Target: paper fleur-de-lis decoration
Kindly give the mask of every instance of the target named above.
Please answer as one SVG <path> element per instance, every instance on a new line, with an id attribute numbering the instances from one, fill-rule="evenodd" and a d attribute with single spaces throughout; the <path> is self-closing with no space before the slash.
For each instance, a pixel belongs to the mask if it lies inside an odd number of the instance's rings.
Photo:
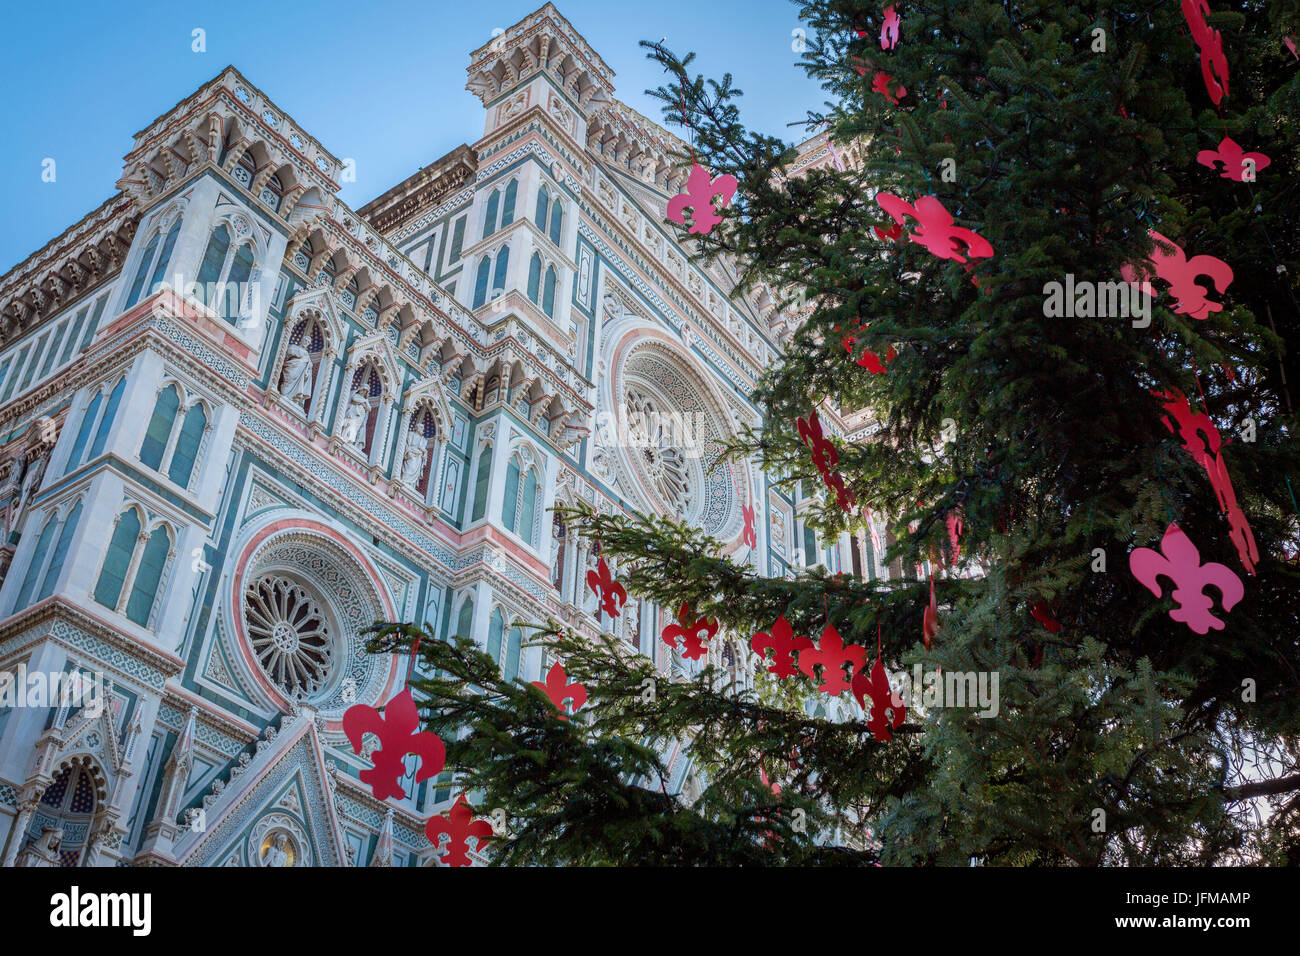
<path id="1" fill-rule="evenodd" d="M 380 801 L 392 796 L 404 799 L 406 794 L 399 780 L 408 773 L 403 760 L 408 753 L 420 757 L 420 766 L 415 778 L 416 783 L 434 776 L 442 770 L 445 759 L 445 746 L 438 736 L 429 731 L 415 732 L 420 720 L 409 688 L 403 690 L 388 702 L 382 715 L 373 707 L 365 704 L 356 704 L 345 711 L 342 722 L 344 732 L 356 754 L 361 754 L 364 734 L 371 733 L 379 738 L 381 747 L 372 753 L 373 768 L 360 771 L 358 779 L 371 786 L 373 796 Z"/>
<path id="2" fill-rule="evenodd" d="M 966 254 L 972 258 L 989 258 L 995 254 L 990 243 L 972 230 L 955 226 L 953 217 L 935 196 L 921 196 L 914 205 L 891 193 L 881 192 L 876 195 L 877 204 L 889 215 L 900 228 L 905 225 L 906 216 L 914 219 L 920 227 L 908 236 L 910 240 L 924 247 L 937 257 L 967 263 Z"/>
<path id="3" fill-rule="evenodd" d="M 892 739 L 892 732 L 902 724 L 906 711 L 903 700 L 892 690 L 886 670 L 879 655 L 870 672 L 859 672 L 852 681 L 852 691 L 860 706 L 867 710 L 866 700 L 870 698 L 871 704 L 869 718 L 866 725 L 878 742 L 887 742 Z"/>
<path id="4" fill-rule="evenodd" d="M 481 852 L 493 834 L 492 825 L 485 819 L 474 819 L 473 809 L 467 801 L 462 793 L 446 816 L 438 815 L 430 817 L 426 824 L 426 836 L 436 848 L 443 833 L 450 837 L 442 859 L 446 865 L 455 867 L 471 865 L 471 861 L 468 855 L 468 837 L 476 837 L 476 850 Z"/>
<path id="5" fill-rule="evenodd" d="M 900 40 L 900 19 L 892 3 L 884 9 L 884 17 L 880 37 L 880 42 L 882 49 L 893 49 Z"/>
<path id="6" fill-rule="evenodd" d="M 667 205 L 667 219 L 680 224 L 685 224 L 684 213 L 687 208 L 692 209 L 692 222 L 687 233 L 707 234 L 722 221 L 713 202 L 715 196 L 721 197 L 723 208 L 729 204 L 738 187 L 738 182 L 734 176 L 727 173 L 711 179 L 708 170 L 694 162 L 688 179 L 686 192 L 673 197 Z"/>
<path id="7" fill-rule="evenodd" d="M 683 659 L 698 660 L 707 653 L 707 642 L 715 636 L 719 628 L 719 622 L 715 619 L 698 618 L 694 620 L 688 603 L 683 603 L 678 616 L 678 623 L 666 626 L 661 633 L 661 639 L 676 650 L 678 637 L 682 639 L 681 651 Z"/>
<path id="8" fill-rule="evenodd" d="M 755 507 L 741 505 L 744 522 L 742 534 L 742 539 L 745 545 L 752 549 L 757 548 L 757 538 L 755 526 Z"/>
<path id="9" fill-rule="evenodd" d="M 1208 298 L 1208 290 L 1197 281 L 1202 276 L 1208 277 L 1218 293 L 1223 294 L 1234 279 L 1233 269 L 1224 261 L 1212 256 L 1203 254 L 1188 258 L 1183 248 L 1152 229 L 1149 235 L 1157 241 L 1148 261 L 1135 268 L 1126 266 L 1120 270 L 1126 282 L 1142 281 L 1143 291 L 1152 294 L 1149 278 L 1152 273 L 1169 284 L 1169 292 L 1176 301 L 1175 312 L 1200 320 L 1206 320 L 1212 312 L 1222 311 L 1223 305 Z M 1161 246 L 1172 246 L 1172 251 L 1167 253 Z"/>
<path id="10" fill-rule="evenodd" d="M 851 677 L 845 676 L 845 664 L 851 665 L 853 674 L 860 672 L 865 665 L 866 649 L 856 644 L 845 645 L 841 636 L 833 626 L 828 625 L 824 630 L 817 647 L 803 650 L 799 655 L 799 669 L 810 678 L 817 679 L 815 668 L 821 666 L 821 683 L 817 690 L 835 696 L 851 688 Z"/>
<path id="11" fill-rule="evenodd" d="M 1163 597 L 1159 578 L 1166 578 L 1173 583 L 1172 599 L 1179 605 L 1168 613 L 1172 619 L 1186 624 L 1192 631 L 1204 635 L 1210 630 L 1223 630 L 1224 622 L 1212 614 L 1213 600 L 1204 590 L 1211 586 L 1219 592 L 1221 605 L 1226 614 L 1243 598 L 1244 588 L 1240 579 L 1226 566 L 1216 563 L 1201 564 L 1198 550 L 1177 524 L 1169 524 L 1161 543 L 1161 553 L 1149 548 L 1136 548 L 1129 556 L 1130 569 L 1136 579 L 1157 597 Z"/>
<path id="12" fill-rule="evenodd" d="M 1216 107 L 1229 92 L 1228 65 L 1223 49 L 1222 35 L 1206 23 L 1206 16 L 1211 12 L 1207 0 L 1182 0 L 1181 7 L 1193 40 L 1199 49 L 1203 79 L 1208 94 Z"/>
<path id="13" fill-rule="evenodd" d="M 1256 173 L 1271 165 L 1271 160 L 1267 155 L 1256 152 L 1244 152 L 1240 146 L 1230 138 L 1225 136 L 1220 143 L 1216 150 L 1200 150 L 1197 155 L 1197 162 L 1202 165 L 1214 169 L 1218 164 L 1222 164 L 1221 178 L 1239 182 L 1254 182 Z"/>
<path id="14" fill-rule="evenodd" d="M 784 679 L 792 676 L 796 673 L 794 653 L 812 647 L 812 641 L 806 636 L 795 637 L 787 620 L 781 614 L 774 624 L 770 633 L 762 632 L 756 633 L 751 640 L 751 649 L 766 661 L 769 648 L 772 652 L 772 665 L 766 669 L 779 678 Z"/>
<path id="15" fill-rule="evenodd" d="M 906 95 L 907 89 L 900 84 L 894 86 L 894 77 L 882 71 L 878 71 L 874 74 L 872 90 L 882 95 L 890 102 L 897 105 L 902 97 Z"/>
<path id="16" fill-rule="evenodd" d="M 563 705 L 567 699 L 572 701 L 572 713 L 576 713 L 587 701 L 587 692 L 585 686 L 577 682 L 569 683 L 567 673 L 558 660 L 549 670 L 545 682 L 537 681 L 531 682 L 533 686 L 539 688 L 559 711 L 558 718 L 566 721 L 570 718 Z"/>
<path id="17" fill-rule="evenodd" d="M 619 583 L 614 580 L 605 560 L 602 556 L 598 562 L 597 569 L 587 571 L 587 582 L 590 589 L 601 597 L 600 607 L 611 617 L 619 617 L 621 608 L 628 600 L 627 590 Z"/>

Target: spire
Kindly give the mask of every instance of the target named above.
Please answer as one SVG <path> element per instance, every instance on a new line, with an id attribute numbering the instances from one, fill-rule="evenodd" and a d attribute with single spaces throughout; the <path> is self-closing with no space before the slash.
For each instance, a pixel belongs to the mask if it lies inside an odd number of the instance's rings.
<path id="1" fill-rule="evenodd" d="M 394 844 L 393 831 L 393 811 L 390 807 L 385 814 L 383 823 L 378 837 L 375 851 L 369 866 L 374 867 L 392 867 L 394 862 L 393 855 Z"/>

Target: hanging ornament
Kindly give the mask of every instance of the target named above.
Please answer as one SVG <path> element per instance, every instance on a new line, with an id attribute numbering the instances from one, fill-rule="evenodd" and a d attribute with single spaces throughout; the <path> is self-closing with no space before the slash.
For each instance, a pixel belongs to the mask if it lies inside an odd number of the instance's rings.
<path id="1" fill-rule="evenodd" d="M 559 711 L 558 718 L 564 721 L 569 720 L 569 713 L 576 713 L 587 702 L 587 691 L 584 685 L 576 682 L 569 684 L 567 673 L 558 660 L 549 670 L 545 682 L 537 681 L 531 682 L 532 686 L 539 688 Z M 566 713 L 564 705 L 565 700 L 572 700 L 572 710 Z"/>
<path id="2" fill-rule="evenodd" d="M 757 549 L 757 538 L 755 524 L 755 507 L 742 505 L 742 511 L 744 522 L 742 537 L 743 543 L 752 549 Z"/>
<path id="3" fill-rule="evenodd" d="M 372 768 L 359 771 L 359 779 L 370 786 L 375 799 L 382 801 L 391 796 L 403 799 L 407 796 L 399 780 L 408 773 L 404 760 L 407 754 L 414 754 L 420 758 L 420 766 L 414 779 L 417 783 L 434 776 L 442 770 L 445 759 L 445 744 L 436 734 L 426 731 L 416 732 L 419 722 L 418 713 L 410 691 L 407 687 L 388 702 L 382 714 L 369 704 L 355 704 L 344 713 L 342 724 L 345 735 L 352 745 L 355 754 L 361 754 L 365 734 L 375 734 L 381 745 L 371 754 Z"/>
<path id="4" fill-rule="evenodd" d="M 839 458 L 837 450 L 834 445 L 823 433 L 818 415 L 814 409 L 807 421 L 801 418 L 796 419 L 797 430 L 801 440 L 812 452 L 813 462 L 828 489 L 835 493 L 837 505 L 847 513 L 853 507 L 855 499 L 847 487 L 842 476 L 833 469 Z"/>
<path id="5" fill-rule="evenodd" d="M 897 353 L 894 347 L 890 346 L 883 360 L 877 353 L 869 349 L 864 350 L 862 354 L 855 359 L 856 364 L 865 368 L 872 374 L 883 374 L 886 370 L 885 365 L 896 358 Z M 858 333 L 866 329 L 866 323 L 859 321 L 853 332 L 844 334 L 841 338 L 841 343 L 847 352 L 852 356 Z"/>
<path id="6" fill-rule="evenodd" d="M 1174 586 L 1171 596 L 1178 606 L 1168 613 L 1172 619 L 1186 624 L 1194 632 L 1204 635 L 1210 630 L 1223 630 L 1224 622 L 1212 614 L 1213 600 L 1205 591 L 1206 586 L 1213 587 L 1219 592 L 1223 613 L 1230 611 L 1244 596 L 1244 588 L 1240 579 L 1226 566 L 1216 563 L 1201 564 L 1198 550 L 1176 523 L 1171 523 L 1164 534 L 1159 552 L 1148 548 L 1137 548 L 1129 554 L 1130 569 L 1136 579 L 1158 598 L 1163 596 L 1159 578 L 1168 578 Z"/>
<path id="7" fill-rule="evenodd" d="M 619 617 L 622 606 L 626 604 L 628 597 L 626 589 L 619 583 L 614 581 L 605 559 L 601 557 L 595 570 L 587 570 L 587 581 L 589 588 L 601 598 L 600 608 L 612 617 Z"/>
<path id="8" fill-rule="evenodd" d="M 1208 25 L 1205 18 L 1211 12 L 1207 0 L 1182 0 L 1181 8 L 1193 40 L 1200 50 L 1202 75 L 1208 93 L 1216 108 L 1229 92 L 1228 65 L 1223 50 L 1221 33 Z"/>
<path id="9" fill-rule="evenodd" d="M 1207 414 L 1193 413 L 1185 396 L 1180 390 L 1172 387 L 1166 392 L 1153 390 L 1152 394 L 1160 400 L 1166 413 L 1161 420 L 1170 432 L 1181 438 L 1184 450 L 1206 471 L 1222 511 L 1228 518 L 1231 540 L 1245 570 L 1253 576 L 1259 557 L 1253 532 L 1239 506 L 1221 450 L 1222 442 L 1220 434 Z"/>
<path id="10" fill-rule="evenodd" d="M 1030 613 L 1033 618 L 1041 624 L 1049 633 L 1057 633 L 1062 630 L 1062 626 L 1059 621 L 1055 619 L 1047 605 L 1044 601 L 1040 600 L 1032 605 Z"/>
<path id="11" fill-rule="evenodd" d="M 893 104 L 899 104 L 901 97 L 905 96 L 908 90 L 900 84 L 891 88 L 894 77 L 882 71 L 877 71 L 874 76 L 872 90 L 880 94 Z"/>
<path id="12" fill-rule="evenodd" d="M 923 246 L 937 257 L 967 263 L 962 251 L 973 258 L 988 258 L 995 254 L 990 242 L 971 230 L 955 226 L 953 218 L 935 196 L 923 196 L 917 200 L 915 206 L 890 193 L 881 192 L 876 195 L 876 203 L 901 227 L 908 216 L 916 220 L 920 228 L 909 236 L 910 240 Z"/>
<path id="13" fill-rule="evenodd" d="M 684 213 L 687 208 L 692 209 L 692 221 L 688 233 L 707 234 L 722 221 L 714 204 L 714 197 L 721 197 L 723 208 L 729 205 L 738 187 L 738 180 L 728 173 L 711 179 L 709 172 L 698 163 L 694 163 L 688 179 L 686 192 L 675 196 L 669 202 L 667 208 L 667 219 L 680 225 L 685 225 Z"/>
<path id="14" fill-rule="evenodd" d="M 1225 262 L 1210 255 L 1198 255 L 1188 259 L 1182 247 L 1152 229 L 1149 234 L 1157 242 L 1148 260 L 1137 268 L 1126 266 L 1120 270 L 1125 282 L 1141 281 L 1143 291 L 1153 295 L 1148 279 L 1152 273 L 1169 284 L 1169 292 L 1177 303 L 1174 311 L 1202 321 L 1212 313 L 1222 311 L 1223 304 L 1207 299 L 1207 289 L 1195 281 L 1201 276 L 1209 276 L 1217 293 L 1224 293 L 1233 280 L 1233 269 Z M 1161 244 L 1172 246 L 1174 251 L 1167 253 L 1161 250 Z"/>
<path id="15" fill-rule="evenodd" d="M 1256 152 L 1244 152 L 1240 146 L 1230 138 L 1225 136 L 1220 143 L 1216 150 L 1200 150 L 1197 155 L 1197 162 L 1202 165 L 1214 169 L 1218 164 L 1222 164 L 1221 178 L 1227 179 L 1237 182 L 1255 182 L 1255 174 L 1271 165 L 1271 160 L 1267 155 Z"/>
<path id="16" fill-rule="evenodd" d="M 426 823 L 426 835 L 435 848 L 439 845 L 441 835 L 446 834 L 450 837 L 442 859 L 446 865 L 455 867 L 471 865 L 471 861 L 468 855 L 468 837 L 476 837 L 476 851 L 481 852 L 493 833 L 492 825 L 484 819 L 474 820 L 473 809 L 467 801 L 462 793 L 446 817 L 439 815 L 431 816 Z"/>
<path id="17" fill-rule="evenodd" d="M 772 665 L 767 670 L 782 680 L 795 675 L 795 653 L 812 647 L 812 641 L 806 636 L 795 637 L 787 620 L 781 614 L 774 624 L 770 633 L 764 632 L 755 633 L 751 640 L 751 649 L 767 662 L 766 650 L 772 650 Z"/>
<path id="18" fill-rule="evenodd" d="M 821 683 L 817 689 L 832 696 L 836 696 L 851 688 L 850 679 L 845 677 L 845 664 L 851 665 L 854 675 L 863 669 L 866 657 L 866 649 L 858 645 L 844 645 L 842 637 L 833 626 L 827 625 L 822 634 L 818 646 L 805 649 L 799 654 L 799 669 L 816 682 L 817 678 L 815 667 L 822 666 Z"/>
<path id="19" fill-rule="evenodd" d="M 866 700 L 870 698 L 869 718 L 865 724 L 878 742 L 889 742 L 892 738 L 892 732 L 902 724 L 906 711 L 902 698 L 898 696 L 890 685 L 888 674 L 878 653 L 877 660 L 869 672 L 859 672 L 852 681 L 852 692 L 861 707 L 867 709 Z"/>
<path id="20" fill-rule="evenodd" d="M 923 641 L 926 651 L 930 650 L 933 638 L 938 634 L 938 628 L 937 607 L 933 576 L 932 574 L 930 578 L 929 601 L 923 613 Z"/>
<path id="21" fill-rule="evenodd" d="M 1297 45 L 1292 34 L 1289 34 L 1283 38 L 1283 42 L 1295 59 L 1300 60 L 1300 53 L 1297 52 Z"/>
<path id="22" fill-rule="evenodd" d="M 697 660 L 703 658 L 707 652 L 706 642 L 715 636 L 719 628 L 719 622 L 715 619 L 700 618 L 692 621 L 689 603 L 683 603 L 679 612 L 678 623 L 666 626 L 661 633 L 661 639 L 672 648 L 677 649 L 677 638 L 683 638 L 681 649 L 682 657 L 691 660 Z"/>
<path id="23" fill-rule="evenodd" d="M 945 515 L 945 522 L 948 534 L 948 538 L 952 556 L 951 560 L 954 564 L 960 559 L 960 539 L 963 529 L 963 520 L 959 512 L 951 511 Z"/>
<path id="24" fill-rule="evenodd" d="M 884 9 L 884 17 L 880 37 L 881 47 L 886 50 L 892 50 L 900 40 L 900 20 L 892 3 Z"/>

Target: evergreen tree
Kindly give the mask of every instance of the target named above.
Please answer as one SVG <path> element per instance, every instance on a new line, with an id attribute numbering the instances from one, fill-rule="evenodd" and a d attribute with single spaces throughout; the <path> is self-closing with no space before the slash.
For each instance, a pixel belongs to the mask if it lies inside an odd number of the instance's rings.
<path id="1" fill-rule="evenodd" d="M 983 0 L 900 2 L 901 42 L 882 51 L 880 3 L 801 0 L 809 37 L 800 65 L 824 86 L 829 103 L 807 122 L 861 151 L 861 165 L 790 175 L 791 145 L 743 127 L 731 78 L 707 82 L 661 44 L 645 44 L 669 77 L 658 91 L 667 121 L 691 127 L 696 161 L 740 183 L 720 228 L 687 238 L 702 259 L 726 253 L 742 267 L 740 286 L 802 290 L 813 309 L 756 390 L 766 423 L 732 443 L 788 486 L 823 487 L 794 422 L 815 409 L 869 409 L 880 426 L 867 442 L 835 443 L 853 506 L 845 512 L 828 492 L 814 522 L 827 533 L 861 528 L 865 509 L 889 518 L 895 539 L 885 559 L 907 569 L 952 555 L 946 519 L 961 514 L 960 569 L 935 575 L 940 627 L 929 651 L 921 640 L 931 581 L 913 576 L 866 582 L 814 569 L 793 579 L 767 578 L 722 556 L 722 544 L 670 520 L 566 512 L 569 527 L 599 540 L 627 589 L 673 611 L 683 602 L 740 636 L 770 630 L 779 614 L 815 641 L 828 622 L 891 669 L 998 674 L 997 717 L 962 708 L 912 708 L 890 742 L 877 742 L 863 720 L 836 723 L 806 715 L 818 685 L 801 674 L 738 694 L 714 668 L 672 683 L 610 636 L 593 643 L 549 622 L 536 635 L 591 697 L 569 722 L 535 689 L 503 681 L 495 664 L 465 640 L 421 643 L 423 665 L 438 676 L 416 681 L 428 727 L 448 740 L 449 763 L 484 808 L 505 808 L 511 832 L 495 846 L 500 863 L 840 863 L 1146 865 L 1300 860 L 1300 640 L 1295 489 L 1300 482 L 1295 409 L 1297 306 L 1297 66 L 1282 39 L 1300 20 L 1295 4 L 1216 2 L 1208 23 L 1222 33 L 1231 91 L 1215 111 L 1179 3 L 1109 4 Z M 1159 280 L 1148 328 L 1114 317 L 1045 317 L 1048 282 L 1111 282 L 1153 253 L 1152 228 L 1187 250 L 1227 261 L 1236 277 L 1206 320 L 1178 314 Z M 1204 635 L 1170 618 L 1169 584 L 1157 599 L 1129 573 L 1129 552 L 1154 547 L 1175 521 L 1207 561 L 1226 565 L 1243 580 L 1246 596 Z M 1256 574 L 1245 573 L 1206 471 L 1165 426 L 1155 391 L 1179 390 L 1220 429 L 1230 480 L 1259 547 Z M 880 190 L 910 201 L 929 194 L 995 250 L 965 267 L 908 240 L 877 237 L 895 224 L 873 199 Z M 1196 160 L 1225 136 L 1272 159 L 1254 183 L 1229 181 Z M 664 741 L 688 745 L 707 785 L 690 806 L 665 784 Z M 398 624 L 379 630 L 375 650 L 406 649 L 420 629 Z M 896 356 L 873 375 L 854 361 L 864 348 Z"/>

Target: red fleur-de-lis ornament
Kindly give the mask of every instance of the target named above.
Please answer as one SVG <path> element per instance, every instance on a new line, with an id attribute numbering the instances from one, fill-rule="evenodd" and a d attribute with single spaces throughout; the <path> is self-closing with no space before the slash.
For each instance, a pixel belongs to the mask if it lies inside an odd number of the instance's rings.
<path id="1" fill-rule="evenodd" d="M 380 739 L 380 747 L 371 754 L 373 768 L 360 771 L 358 779 L 371 786 L 373 797 L 383 801 L 392 795 L 403 800 L 406 794 L 399 780 L 408 773 L 403 760 L 408 753 L 420 757 L 420 766 L 415 777 L 417 783 L 434 776 L 442 770 L 445 759 L 445 747 L 438 735 L 427 731 L 415 732 L 419 722 L 417 710 L 408 687 L 389 700 L 382 715 L 373 706 L 357 704 L 349 708 L 343 715 L 343 729 L 356 754 L 361 754 L 364 734 L 371 733 Z"/>
<path id="2" fill-rule="evenodd" d="M 742 534 L 742 539 L 745 545 L 752 549 L 757 548 L 757 539 L 755 523 L 755 507 L 741 505 L 744 522 Z"/>
<path id="3" fill-rule="evenodd" d="M 882 49 L 890 50 L 896 46 L 900 38 L 900 19 L 892 3 L 884 9 L 884 18 L 881 29 L 880 42 Z"/>
<path id="4" fill-rule="evenodd" d="M 719 622 L 715 619 L 700 618 L 692 620 L 689 603 L 683 603 L 680 609 L 677 623 L 666 626 L 661 633 L 661 639 L 672 648 L 677 649 L 677 639 L 682 638 L 682 656 L 687 659 L 697 660 L 705 656 L 707 649 L 706 641 L 711 640 L 719 629 Z"/>
<path id="5" fill-rule="evenodd" d="M 1217 165 L 1222 165 L 1221 178 L 1239 182 L 1255 182 L 1255 174 L 1271 165 L 1271 160 L 1267 155 L 1256 152 L 1244 152 L 1240 146 L 1230 138 L 1225 136 L 1220 143 L 1216 150 L 1200 150 L 1197 155 L 1197 163 L 1215 170 Z"/>
<path id="6" fill-rule="evenodd" d="M 866 699 L 871 701 L 870 713 L 866 725 L 878 742 L 887 742 L 892 739 L 892 732 L 902 724 L 906 711 L 903 700 L 894 691 L 889 682 L 888 674 L 879 655 L 870 672 L 863 671 L 857 674 L 852 681 L 852 691 L 860 706 L 867 710 Z"/>
<path id="7" fill-rule="evenodd" d="M 1169 284 L 1170 295 L 1176 300 L 1175 312 L 1200 320 L 1207 319 L 1211 313 L 1221 311 L 1224 305 L 1208 299 L 1208 290 L 1196 280 L 1203 275 L 1211 279 L 1214 289 L 1220 294 L 1224 293 L 1234 278 L 1233 270 L 1226 262 L 1210 255 L 1198 255 L 1188 258 L 1183 248 L 1152 229 L 1149 235 L 1157 241 L 1148 260 L 1136 269 L 1129 265 L 1120 270 L 1126 282 L 1143 281 L 1144 291 L 1150 292 L 1150 283 L 1145 281 L 1152 273 Z M 1172 246 L 1172 252 L 1164 252 L 1162 245 Z"/>
<path id="8" fill-rule="evenodd" d="M 894 86 L 894 77 L 882 71 L 877 71 L 873 78 L 872 90 L 880 94 L 893 104 L 897 105 L 907 92 L 906 88 L 899 84 Z"/>
<path id="9" fill-rule="evenodd" d="M 765 662 L 767 658 L 766 651 L 770 649 L 772 653 L 772 665 L 766 669 L 779 678 L 786 679 L 796 674 L 794 653 L 813 647 L 811 640 L 805 636 L 795 637 L 787 620 L 781 614 L 774 624 L 770 633 L 764 632 L 755 633 L 751 640 L 751 647 Z"/>
<path id="10" fill-rule="evenodd" d="M 596 569 L 587 571 L 587 581 L 589 588 L 601 598 L 600 607 L 611 617 L 619 617 L 622 606 L 626 604 L 628 597 L 626 589 L 619 583 L 614 580 L 605 560 L 601 556 Z"/>
<path id="11" fill-rule="evenodd" d="M 1031 616 L 1043 626 L 1049 633 L 1059 633 L 1062 629 L 1062 625 L 1053 615 L 1050 609 L 1044 601 L 1038 600 L 1031 607 Z"/>
<path id="12" fill-rule="evenodd" d="M 694 163 L 687 182 L 687 191 L 672 198 L 667 205 L 667 219 L 680 224 L 685 224 L 684 214 L 687 208 L 692 209 L 692 221 L 687 233 L 707 234 L 722 221 L 713 202 L 715 196 L 721 198 L 723 207 L 728 206 L 738 187 L 738 182 L 734 176 L 727 173 L 711 179 L 709 172 L 698 163 Z"/>
<path id="13" fill-rule="evenodd" d="M 564 704 L 567 699 L 572 701 L 571 713 L 575 713 L 585 705 L 588 696 L 585 686 L 577 682 L 569 683 L 567 673 L 558 660 L 549 670 L 545 682 L 539 681 L 531 682 L 532 686 L 539 688 L 548 698 L 558 711 L 558 719 L 567 721 L 570 714 L 565 712 Z"/>
<path id="14" fill-rule="evenodd" d="M 448 845 L 442 856 L 442 862 L 449 866 L 466 866 L 472 864 L 468 854 L 468 837 L 476 837 L 476 850 L 481 852 L 493 834 L 492 826 L 487 820 L 473 818 L 475 813 L 462 793 L 446 816 L 438 815 L 430 817 L 426 823 L 426 836 L 435 847 L 439 844 L 441 835 L 449 835 Z"/>
<path id="15" fill-rule="evenodd" d="M 814 464 L 828 489 L 835 493 L 837 505 L 846 512 L 853 507 L 855 499 L 841 475 L 833 470 L 839 459 L 838 452 L 833 443 L 824 435 L 818 415 L 814 410 L 806 421 L 801 418 L 796 419 L 797 430 L 802 442 L 810 448 Z"/>
<path id="16" fill-rule="evenodd" d="M 835 696 L 851 688 L 851 677 L 846 677 L 844 665 L 851 665 L 853 675 L 859 673 L 865 665 L 866 649 L 856 644 L 844 645 L 842 637 L 833 626 L 828 625 L 824 630 L 817 646 L 804 649 L 799 655 L 799 669 L 810 678 L 817 679 L 816 667 L 821 666 L 821 683 L 817 690 Z"/>
<path id="17" fill-rule="evenodd" d="M 937 257 L 967 263 L 966 255 L 972 258 L 989 258 L 995 254 L 990 243 L 972 230 L 955 226 L 953 218 L 935 196 L 921 196 L 914 205 L 891 193 L 881 192 L 876 195 L 877 204 L 902 228 L 908 216 L 919 224 L 917 231 L 909 234 L 910 240 L 924 247 Z"/>
<path id="18" fill-rule="evenodd" d="M 1207 0 L 1182 0 L 1181 8 L 1194 42 L 1199 47 L 1203 80 L 1210 98 L 1216 107 L 1229 92 L 1228 67 L 1221 34 L 1209 26 L 1205 18 L 1211 12 Z"/>
<path id="19" fill-rule="evenodd" d="M 1136 579 L 1157 597 L 1163 597 L 1159 578 L 1167 578 L 1175 585 L 1171 596 L 1178 606 L 1168 613 L 1172 619 L 1186 624 L 1192 631 L 1204 635 L 1210 630 L 1223 630 L 1224 622 L 1212 614 L 1213 600 L 1204 590 L 1211 586 L 1219 592 L 1221 605 L 1226 614 L 1244 597 L 1244 588 L 1240 579 L 1226 566 L 1216 563 L 1201 564 L 1198 550 L 1176 523 L 1168 526 L 1161 543 L 1160 552 L 1147 548 L 1137 548 L 1129 554 L 1130 569 Z"/>

